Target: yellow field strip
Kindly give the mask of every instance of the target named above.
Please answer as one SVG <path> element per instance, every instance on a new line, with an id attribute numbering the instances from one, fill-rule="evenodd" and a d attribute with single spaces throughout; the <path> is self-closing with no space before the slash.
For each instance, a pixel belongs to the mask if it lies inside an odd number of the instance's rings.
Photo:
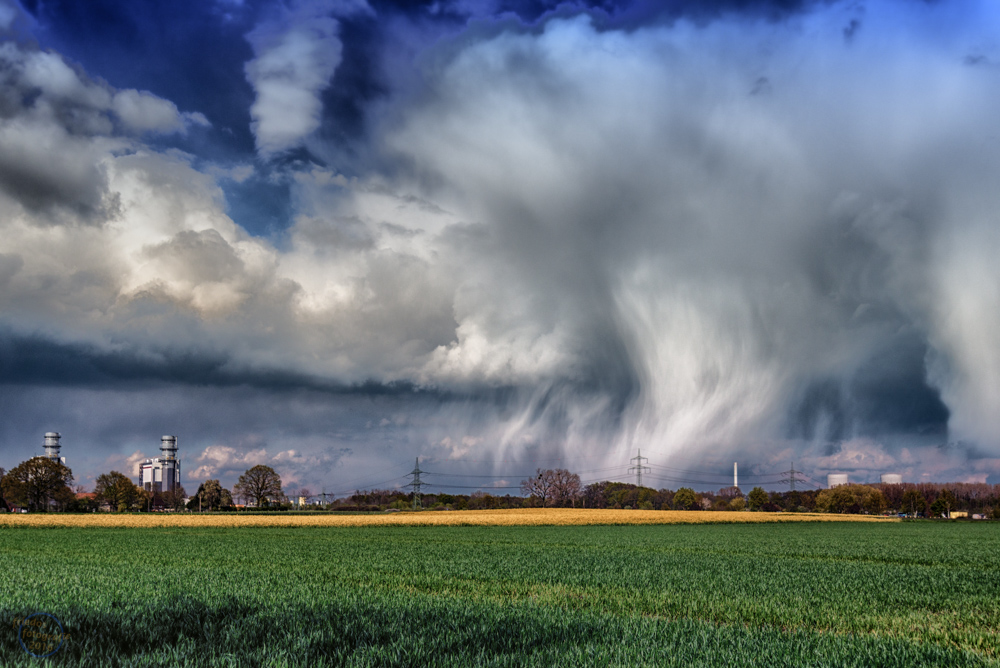
<path id="1" fill-rule="evenodd" d="M 894 517 L 808 513 L 781 513 L 694 511 L 671 511 L 539 508 L 535 509 L 400 512 L 368 515 L 258 515 L 254 514 L 220 515 L 189 513 L 120 514 L 104 513 L 78 514 L 41 513 L 17 514 L 0 512 L 0 527 L 23 526 L 115 527 L 138 528 L 171 527 L 350 527 L 407 525 L 443 526 L 621 525 L 725 523 L 761 523 L 811 521 L 885 522 L 899 521 Z"/>

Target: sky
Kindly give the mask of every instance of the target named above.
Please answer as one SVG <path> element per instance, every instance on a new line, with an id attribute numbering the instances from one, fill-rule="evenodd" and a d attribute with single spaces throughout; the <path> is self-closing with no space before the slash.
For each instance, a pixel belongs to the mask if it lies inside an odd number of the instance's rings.
<path id="1" fill-rule="evenodd" d="M 418 456 L 432 491 L 512 493 L 536 468 L 569 468 L 585 480 L 627 480 L 630 457 L 648 456 L 647 486 L 714 489 L 731 484 L 732 462 L 740 462 L 740 484 L 772 487 L 792 465 L 815 485 L 834 472 L 864 483 L 895 472 L 908 481 L 1000 482 L 1000 187 L 1000 6 L 991 0 L 564 2 L 522 1 L 208 0 L 0 0 L 0 468 L 40 454 L 44 431 L 58 431 L 77 483 L 91 489 L 96 475 L 116 469 L 134 477 L 139 460 L 158 455 L 160 434 L 177 435 L 186 490 L 214 477 L 230 487 L 253 464 L 275 467 L 288 489 L 336 492 L 401 486 Z"/>

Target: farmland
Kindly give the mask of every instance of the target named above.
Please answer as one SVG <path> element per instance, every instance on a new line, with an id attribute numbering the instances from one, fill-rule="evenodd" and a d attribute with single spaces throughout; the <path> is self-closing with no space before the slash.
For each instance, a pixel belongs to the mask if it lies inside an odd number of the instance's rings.
<path id="1" fill-rule="evenodd" d="M 766 523 L 777 522 L 896 522 L 895 517 L 814 513 L 765 513 L 702 511 L 663 511 L 551 508 L 528 508 L 513 510 L 481 510 L 454 512 L 412 512 L 381 514 L 260 513 L 179 514 L 171 513 L 115 514 L 106 513 L 68 514 L 54 513 L 0 514 L 0 526 L 122 527 L 126 528 L 179 527 L 359 527 L 408 525 L 429 526 L 547 526 L 636 524 Z"/>
<path id="2" fill-rule="evenodd" d="M 42 610 L 60 618 L 70 638 L 47 662 L 53 665 L 172 666 L 463 665 L 897 665 L 1000 665 L 1000 525 L 993 523 L 806 523 L 565 526 L 325 526 L 92 528 L 18 526 L 9 522 L 0 529 L 0 610 L 5 624 L 0 649 L 0 664 L 7 666 L 45 665 L 21 651 L 11 621 Z"/>

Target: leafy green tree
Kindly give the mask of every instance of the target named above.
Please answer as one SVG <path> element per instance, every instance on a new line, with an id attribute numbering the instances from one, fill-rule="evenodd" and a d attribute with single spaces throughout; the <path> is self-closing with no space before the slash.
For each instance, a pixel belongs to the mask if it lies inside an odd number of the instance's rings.
<path id="1" fill-rule="evenodd" d="M 887 501 L 881 490 L 870 486 L 857 484 L 846 484 L 823 490 L 816 497 L 816 509 L 821 512 L 844 513 L 859 513 L 864 512 L 872 514 L 881 513 L 887 506 Z"/>
<path id="2" fill-rule="evenodd" d="M 942 491 L 931 505 L 930 509 L 932 514 L 937 517 L 942 516 L 949 516 L 952 509 L 956 506 L 957 502 L 953 492 L 947 489 Z"/>
<path id="3" fill-rule="evenodd" d="M 728 505 L 728 509 L 734 511 L 743 511 L 746 507 L 746 500 L 741 496 L 732 499 Z"/>
<path id="4" fill-rule="evenodd" d="M 759 486 L 752 489 L 748 496 L 750 510 L 757 511 L 761 509 L 765 504 L 769 503 L 770 498 L 767 492 Z"/>
<path id="5" fill-rule="evenodd" d="M 164 508 L 179 510 L 184 507 L 184 500 L 187 496 L 186 492 L 182 486 L 178 485 L 173 490 L 169 490 L 161 494 L 161 500 Z"/>
<path id="6" fill-rule="evenodd" d="M 685 510 L 689 510 L 698 506 L 699 504 L 699 500 L 697 495 L 692 488 L 679 488 L 675 494 L 673 500 L 673 505 L 675 509 Z"/>
<path id="7" fill-rule="evenodd" d="M 283 496 L 280 477 L 271 467 L 264 465 L 256 465 L 241 475 L 234 489 L 238 496 L 253 500 L 258 507 L 262 507 L 269 499 L 280 500 Z"/>
<path id="8" fill-rule="evenodd" d="M 881 490 L 869 487 L 869 489 L 863 493 L 862 497 L 861 506 L 864 511 L 869 514 L 880 514 L 887 508 L 887 501 Z"/>
<path id="9" fill-rule="evenodd" d="M 125 475 L 117 471 L 111 471 L 110 473 L 102 474 L 97 477 L 95 487 L 96 498 L 101 502 L 108 503 L 112 511 L 123 512 L 132 508 L 144 506 L 148 496 L 145 491 L 137 486 Z"/>
<path id="10" fill-rule="evenodd" d="M 200 498 L 201 506 L 203 510 L 217 510 L 222 507 L 233 506 L 233 500 L 230 491 L 221 486 L 220 480 L 208 480 L 200 485 L 195 497 L 195 503 Z"/>
<path id="11" fill-rule="evenodd" d="M 40 456 L 23 462 L 3 475 L 0 486 L 4 498 L 13 505 L 25 507 L 31 510 L 47 509 L 52 500 L 64 505 L 74 497 L 70 484 L 74 480 L 71 470 L 59 461 Z"/>
<path id="12" fill-rule="evenodd" d="M 787 511 L 795 513 L 802 504 L 802 494 L 798 491 L 793 490 L 782 496 L 781 503 L 782 507 Z"/>
<path id="13" fill-rule="evenodd" d="M 902 510 L 907 513 L 914 516 L 918 513 L 923 513 L 926 509 L 927 504 L 924 496 L 916 489 L 911 488 L 905 491 L 902 497 Z"/>
<path id="14" fill-rule="evenodd" d="M 73 501 L 68 505 L 67 509 L 73 512 L 92 512 L 98 509 L 100 504 L 94 497 L 86 492 L 86 488 L 82 486 L 78 486 L 74 489 L 75 493 Z"/>

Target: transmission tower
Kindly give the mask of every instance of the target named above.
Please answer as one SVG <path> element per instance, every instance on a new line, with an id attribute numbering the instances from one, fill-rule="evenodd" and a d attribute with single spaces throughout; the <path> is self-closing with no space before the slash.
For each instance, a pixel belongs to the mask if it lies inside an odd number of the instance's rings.
<path id="1" fill-rule="evenodd" d="M 635 466 L 631 466 L 628 470 L 629 475 L 634 472 L 636 476 L 636 484 L 638 487 L 642 487 L 642 473 L 652 471 L 649 467 L 641 465 L 643 461 L 648 461 L 648 458 L 642 457 L 641 454 L 641 450 L 637 450 L 637 456 L 629 461 L 635 463 Z"/>
<path id="2" fill-rule="evenodd" d="M 798 482 L 805 483 L 808 481 L 795 475 L 804 473 L 794 469 L 794 462 L 792 462 L 790 470 L 780 473 L 785 477 L 778 482 L 783 483 L 788 483 L 790 486 L 790 491 L 795 491 L 795 483 Z"/>
<path id="3" fill-rule="evenodd" d="M 415 468 L 408 475 L 412 476 L 412 481 L 407 486 L 413 488 L 413 509 L 415 510 L 420 507 L 420 501 L 419 501 L 422 483 L 420 476 L 421 474 L 426 472 L 419 469 L 419 458 L 416 458 Z"/>

